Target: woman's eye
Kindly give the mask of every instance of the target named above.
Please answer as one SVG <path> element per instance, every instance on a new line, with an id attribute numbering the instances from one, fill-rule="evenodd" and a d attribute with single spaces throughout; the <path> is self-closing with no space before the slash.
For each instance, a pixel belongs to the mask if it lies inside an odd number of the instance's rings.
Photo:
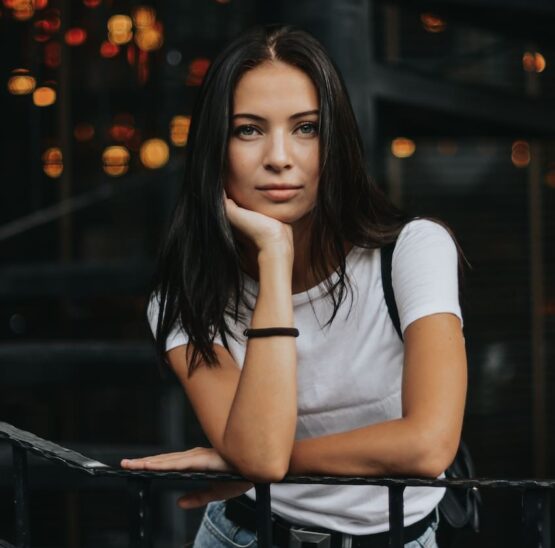
<path id="1" fill-rule="evenodd" d="M 318 127 L 316 123 L 308 122 L 309 123 L 304 123 L 299 126 L 298 128 L 302 134 L 307 135 L 316 134 L 318 131 Z"/>
<path id="2" fill-rule="evenodd" d="M 256 130 L 253 126 L 245 125 L 241 126 L 238 126 L 238 127 L 234 129 L 234 135 L 243 136 L 251 136 L 255 134 Z"/>

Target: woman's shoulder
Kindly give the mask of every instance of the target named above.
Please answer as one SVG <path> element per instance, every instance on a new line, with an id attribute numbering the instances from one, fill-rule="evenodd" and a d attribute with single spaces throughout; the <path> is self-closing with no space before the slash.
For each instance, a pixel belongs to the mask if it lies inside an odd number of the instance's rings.
<path id="1" fill-rule="evenodd" d="M 412 255 L 416 252 L 427 249 L 446 250 L 450 249 L 456 253 L 456 245 L 453 234 L 447 226 L 436 220 L 425 218 L 417 218 L 406 223 L 399 234 L 396 244 L 393 257 L 395 258 L 406 253 Z"/>

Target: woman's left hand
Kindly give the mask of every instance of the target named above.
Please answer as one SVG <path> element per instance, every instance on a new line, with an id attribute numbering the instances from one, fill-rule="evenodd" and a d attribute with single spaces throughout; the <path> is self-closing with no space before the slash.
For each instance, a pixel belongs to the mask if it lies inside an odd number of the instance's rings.
<path id="1" fill-rule="evenodd" d="M 224 472 L 237 473 L 234 469 L 223 459 L 215 449 L 211 448 L 198 447 L 193 449 L 181 452 L 169 453 L 134 459 L 122 459 L 121 464 L 122 468 L 133 470 L 166 471 L 191 471 L 214 472 Z M 189 509 L 203 506 L 214 500 L 221 500 L 238 496 L 251 488 L 253 484 L 249 482 L 231 481 L 217 481 L 210 482 L 207 488 L 195 491 L 182 496 L 178 501 L 179 506 L 184 509 Z"/>
<path id="2" fill-rule="evenodd" d="M 197 447 L 190 450 L 132 459 L 123 459 L 120 464 L 124 468 L 131 470 L 174 471 L 228 472 L 232 473 L 236 472 L 219 454 L 214 448 Z"/>

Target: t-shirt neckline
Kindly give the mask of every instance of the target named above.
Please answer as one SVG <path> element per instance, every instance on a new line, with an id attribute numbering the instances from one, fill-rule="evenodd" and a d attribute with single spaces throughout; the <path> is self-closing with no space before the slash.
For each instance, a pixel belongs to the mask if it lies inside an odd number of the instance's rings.
<path id="1" fill-rule="evenodd" d="M 327 289 L 326 285 L 331 283 L 331 285 L 335 284 L 339 279 L 339 273 L 337 268 L 328 277 L 316 285 L 299 293 L 292 294 L 292 301 L 294 306 L 325 297 L 327 293 Z M 255 296 L 258 295 L 259 283 L 247 274 L 243 272 L 243 275 L 246 289 Z M 358 246 L 354 245 L 353 246 L 346 256 L 346 268 L 350 269 L 355 258 L 359 251 L 363 249 Z"/>

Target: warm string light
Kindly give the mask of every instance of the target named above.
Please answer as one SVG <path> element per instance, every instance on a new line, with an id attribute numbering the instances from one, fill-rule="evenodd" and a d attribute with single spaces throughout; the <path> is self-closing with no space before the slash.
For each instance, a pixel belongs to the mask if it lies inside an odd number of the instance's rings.
<path id="1" fill-rule="evenodd" d="M 410 139 L 403 137 L 398 137 L 392 141 L 391 146 L 391 151 L 394 156 L 398 158 L 406 158 L 411 156 L 414 154 L 416 147 L 414 141 Z"/>
<path id="2" fill-rule="evenodd" d="M 132 21 L 130 17 L 126 15 L 118 14 L 110 17 L 107 24 L 108 30 L 108 39 L 112 44 L 119 45 L 125 44 L 131 41 L 133 37 L 132 26 Z"/>
<path id="3" fill-rule="evenodd" d="M 517 167 L 521 168 L 526 167 L 529 165 L 531 159 L 530 148 L 528 142 L 521 140 L 516 140 L 512 145 L 512 149 L 511 160 L 513 164 Z"/>
<path id="4" fill-rule="evenodd" d="M 36 80 L 27 69 L 16 69 L 12 71 L 12 75 L 9 79 L 7 84 L 8 90 L 12 95 L 27 95 L 33 92 L 36 86 Z"/>
<path id="5" fill-rule="evenodd" d="M 63 171 L 63 157 L 60 148 L 56 147 L 51 147 L 44 152 L 42 156 L 43 166 L 43 170 L 46 175 L 52 178 L 56 178 L 60 177 Z"/>
<path id="6" fill-rule="evenodd" d="M 51 105 L 55 103 L 56 99 L 56 91 L 52 87 L 48 86 L 42 86 L 35 89 L 33 93 L 33 101 L 36 106 L 41 107 L 46 107 Z"/>
<path id="7" fill-rule="evenodd" d="M 190 63 L 186 80 L 186 85 L 191 86 L 200 86 L 205 75 L 210 65 L 210 60 L 206 58 L 196 58 Z"/>
<path id="8" fill-rule="evenodd" d="M 545 57 L 541 53 L 537 52 L 528 52 L 528 51 L 523 54 L 522 61 L 523 69 L 528 72 L 535 72 L 540 73 L 544 71 L 547 65 Z"/>
<path id="9" fill-rule="evenodd" d="M 172 118 L 170 125 L 170 137 L 172 142 L 175 146 L 182 147 L 186 145 L 187 143 L 191 119 L 190 116 L 177 115 Z"/>
<path id="10" fill-rule="evenodd" d="M 432 33 L 439 33 L 445 30 L 447 25 L 445 20 L 442 18 L 430 13 L 423 13 L 420 17 L 423 26 L 426 31 Z"/>
<path id="11" fill-rule="evenodd" d="M 102 156 L 103 168 L 106 174 L 115 177 L 123 175 L 128 171 L 128 167 L 130 155 L 128 149 L 123 146 L 109 146 L 104 151 Z"/>
<path id="12" fill-rule="evenodd" d="M 76 27 L 67 30 L 65 34 L 65 39 L 66 43 L 70 46 L 77 46 L 81 45 L 86 41 L 87 35 L 86 31 L 81 28 Z"/>
<path id="13" fill-rule="evenodd" d="M 150 169 L 156 169 L 162 167 L 168 162 L 169 156 L 169 148 L 166 142 L 161 139 L 154 138 L 145 141 L 141 146 L 140 151 L 140 159 L 144 166 Z"/>

